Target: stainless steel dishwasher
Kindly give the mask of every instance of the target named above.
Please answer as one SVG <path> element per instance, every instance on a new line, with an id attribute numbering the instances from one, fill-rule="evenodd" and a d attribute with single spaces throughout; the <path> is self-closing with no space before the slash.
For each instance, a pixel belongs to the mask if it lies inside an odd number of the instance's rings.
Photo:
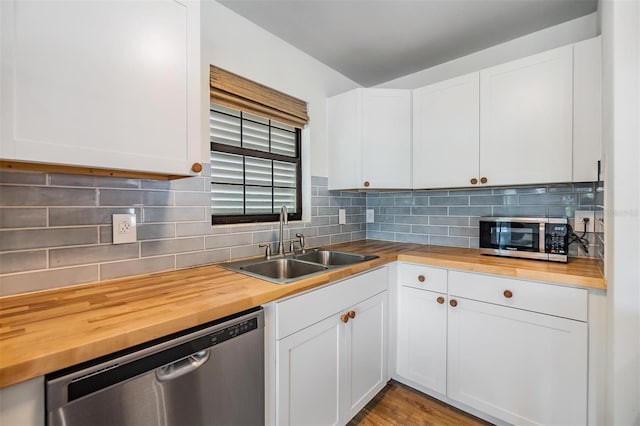
<path id="1" fill-rule="evenodd" d="M 51 374 L 47 376 L 47 425 L 62 426 L 189 425 L 264 425 L 264 324 L 262 308 L 256 308 L 230 317 L 160 339 L 105 357 Z"/>

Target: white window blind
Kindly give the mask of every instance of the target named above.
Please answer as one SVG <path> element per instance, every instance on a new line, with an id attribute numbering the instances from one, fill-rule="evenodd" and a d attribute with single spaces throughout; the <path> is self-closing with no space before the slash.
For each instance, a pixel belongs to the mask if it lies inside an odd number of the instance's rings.
<path id="1" fill-rule="evenodd" d="M 212 103 L 210 113 L 211 169 L 211 209 L 214 223 L 228 223 L 248 221 L 269 220 L 269 216 L 278 214 L 281 206 L 285 205 L 294 218 L 300 215 L 300 194 L 299 187 L 300 157 L 299 130 L 291 126 L 224 106 Z"/>

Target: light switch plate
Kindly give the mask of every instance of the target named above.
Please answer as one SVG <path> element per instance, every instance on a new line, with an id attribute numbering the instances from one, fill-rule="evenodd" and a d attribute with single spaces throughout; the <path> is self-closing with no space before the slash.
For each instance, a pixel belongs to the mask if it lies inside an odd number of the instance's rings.
<path id="1" fill-rule="evenodd" d="M 120 244 L 136 242 L 137 238 L 136 214 L 113 214 L 112 217 L 113 244 Z"/>
<path id="2" fill-rule="evenodd" d="M 587 232 L 594 232 L 594 226 L 595 222 L 594 211 L 576 210 L 575 213 L 575 217 L 574 232 L 580 235 L 584 232 L 584 228 L 583 219 L 588 217 L 589 221 L 587 227 Z"/>
<path id="3" fill-rule="evenodd" d="M 374 209 L 366 209 L 366 223 L 374 223 Z"/>
<path id="4" fill-rule="evenodd" d="M 339 224 L 346 224 L 346 210 L 344 209 L 339 209 Z"/>

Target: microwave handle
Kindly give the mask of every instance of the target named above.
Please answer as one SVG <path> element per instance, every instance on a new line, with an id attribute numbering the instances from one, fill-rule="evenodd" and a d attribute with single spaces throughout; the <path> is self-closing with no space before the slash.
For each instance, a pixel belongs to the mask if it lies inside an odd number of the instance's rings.
<path id="1" fill-rule="evenodd" d="M 539 226 L 539 252 L 544 253 L 546 252 L 546 243 L 545 245 L 546 239 L 546 228 L 545 223 L 540 223 Z"/>

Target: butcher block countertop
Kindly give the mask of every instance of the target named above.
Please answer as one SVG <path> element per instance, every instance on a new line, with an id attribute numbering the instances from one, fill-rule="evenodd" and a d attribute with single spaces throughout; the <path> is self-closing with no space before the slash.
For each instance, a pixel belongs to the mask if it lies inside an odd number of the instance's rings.
<path id="1" fill-rule="evenodd" d="M 379 255 L 378 259 L 336 269 L 289 284 L 275 284 L 212 265 L 126 278 L 0 298 L 0 387 L 4 387 L 108 354 L 288 296 L 398 260 L 440 267 L 465 270 L 605 290 L 606 285 L 595 260 L 572 258 L 568 264 L 483 256 L 477 250 L 365 240 L 335 245 L 332 249 Z"/>

